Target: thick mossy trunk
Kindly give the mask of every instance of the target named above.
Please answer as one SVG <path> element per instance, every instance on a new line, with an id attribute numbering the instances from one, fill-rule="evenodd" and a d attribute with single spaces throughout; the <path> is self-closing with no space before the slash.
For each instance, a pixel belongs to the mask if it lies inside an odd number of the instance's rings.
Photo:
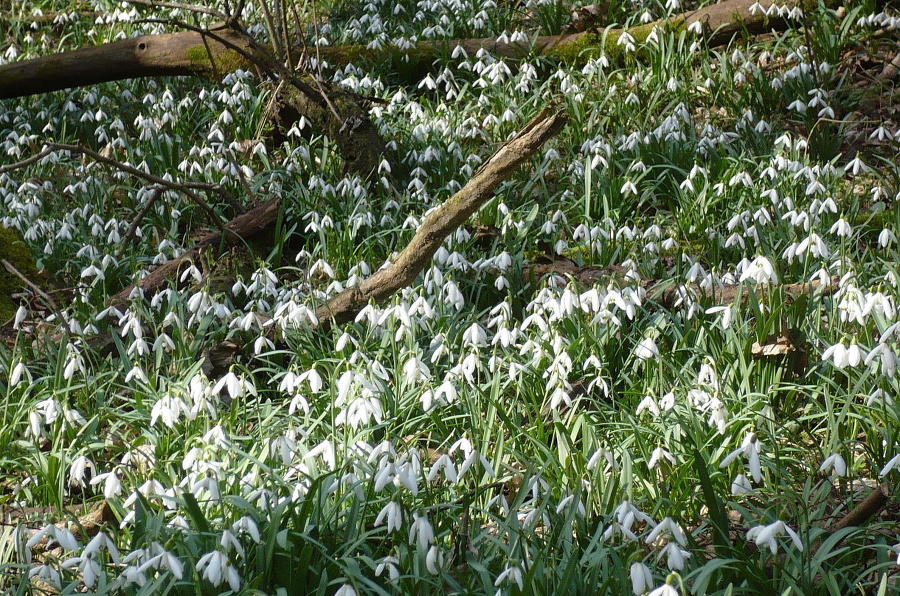
<path id="1" fill-rule="evenodd" d="M 427 71 L 437 56 L 462 48 L 470 56 L 483 48 L 505 58 L 520 59 L 532 54 L 552 55 L 569 60 L 581 60 L 602 54 L 613 60 L 625 50 L 618 42 L 626 32 L 638 42 L 644 41 L 655 27 L 671 30 L 690 29 L 712 46 L 726 43 L 736 36 L 786 28 L 785 16 L 790 9 L 814 6 L 813 0 L 787 0 L 776 5 L 772 0 L 727 0 L 722 2 L 645 25 L 624 29 L 609 28 L 604 30 L 541 37 L 515 42 L 502 42 L 494 38 L 424 41 L 404 49 L 392 46 L 375 49 L 359 46 L 319 47 L 309 54 L 335 65 L 367 62 L 390 63 L 399 71 L 413 77 Z M 222 30 L 214 32 L 225 44 L 210 36 L 192 32 L 139 37 L 104 45 L 0 66 L 0 99 L 24 96 L 72 87 L 136 77 L 166 75 L 214 75 L 251 64 L 236 48 L 249 51 L 249 39 L 232 31 Z M 293 55 L 301 55 L 306 48 L 294 48 Z M 826 0 L 826 5 L 835 5 L 837 0 Z"/>
<path id="2" fill-rule="evenodd" d="M 279 119 L 282 128 L 288 128 L 302 116 L 309 120 L 313 130 L 323 132 L 337 144 L 343 158 L 345 171 L 360 174 L 364 179 L 375 171 L 385 153 L 385 145 L 374 124 L 368 116 L 368 110 L 361 104 L 358 96 L 327 82 L 316 82 L 308 75 L 302 78 L 317 94 L 303 93 L 296 86 L 285 85 L 279 93 Z M 335 111 L 340 117 L 335 117 Z"/>
<path id="3" fill-rule="evenodd" d="M 28 248 L 15 230 L 0 226 L 0 262 L 5 261 L 12 265 L 18 271 L 31 280 L 35 279 L 37 272 L 32 256 Z M 16 302 L 12 295 L 23 290 L 24 284 L 19 278 L 4 267 L 0 265 L 0 325 L 13 317 L 17 308 Z"/>

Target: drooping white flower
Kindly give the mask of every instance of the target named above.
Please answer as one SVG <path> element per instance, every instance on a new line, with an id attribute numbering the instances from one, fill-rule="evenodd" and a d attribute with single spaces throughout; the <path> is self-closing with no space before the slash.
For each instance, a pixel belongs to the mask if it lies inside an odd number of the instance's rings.
<path id="1" fill-rule="evenodd" d="M 798 550 L 803 551 L 804 547 L 797 533 L 789 526 L 784 522 L 779 520 L 768 525 L 755 526 L 747 531 L 747 539 L 752 540 L 761 548 L 765 546 L 769 548 L 772 554 L 776 554 L 778 548 L 777 537 L 786 534 L 790 537 L 794 545 Z"/>
<path id="2" fill-rule="evenodd" d="M 765 256 L 756 256 L 749 264 L 739 278 L 739 282 L 743 282 L 751 280 L 758 284 L 766 285 L 778 283 L 778 277 L 771 262 Z"/>
<path id="3" fill-rule="evenodd" d="M 756 483 L 761 482 L 762 478 L 760 456 L 762 446 L 755 433 L 751 432 L 746 435 L 740 447 L 734 450 L 725 457 L 720 464 L 720 468 L 724 468 L 731 464 L 734 460 L 743 455 L 747 455 L 751 475 Z"/>
<path id="4" fill-rule="evenodd" d="M 656 343 L 652 338 L 648 337 L 642 340 L 636 347 L 634 351 L 635 356 L 641 360 L 645 360 L 653 358 L 658 358 L 660 354 Z"/>
<path id="5" fill-rule="evenodd" d="M 632 584 L 632 588 L 635 596 L 643 596 L 646 592 L 653 584 L 652 574 L 649 568 L 642 562 L 634 562 L 630 568 L 630 577 Z"/>

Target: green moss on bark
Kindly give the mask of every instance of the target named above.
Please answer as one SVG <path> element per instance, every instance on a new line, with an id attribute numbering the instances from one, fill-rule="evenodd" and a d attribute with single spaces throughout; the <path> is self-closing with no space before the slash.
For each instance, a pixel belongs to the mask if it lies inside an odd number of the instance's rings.
<path id="1" fill-rule="evenodd" d="M 574 42 L 556 46 L 550 49 L 548 54 L 565 62 L 573 64 L 582 63 L 604 56 L 611 62 L 619 62 L 625 55 L 624 45 L 619 45 L 619 40 L 626 30 L 620 29 L 612 29 L 604 33 L 587 32 L 578 37 Z M 666 24 L 664 28 L 657 23 L 651 23 L 630 28 L 626 31 L 634 38 L 636 46 L 645 43 L 654 28 L 660 27 L 661 31 L 678 33 L 685 29 L 684 19 L 676 18 Z"/>
<path id="2" fill-rule="evenodd" d="M 197 69 L 201 71 L 215 71 L 220 74 L 232 72 L 241 68 L 248 68 L 251 64 L 245 57 L 236 51 L 231 49 L 223 49 L 219 51 L 214 51 L 211 60 L 209 48 L 201 44 L 188 49 L 186 55 L 191 64 Z"/>
<path id="3" fill-rule="evenodd" d="M 0 259 L 6 260 L 24 275 L 30 279 L 34 278 L 37 272 L 30 250 L 15 230 L 5 228 L 0 225 Z M 17 306 L 11 295 L 22 290 L 23 285 L 20 279 L 7 271 L 4 267 L 0 266 L 0 322 L 4 322 L 13 317 Z"/>

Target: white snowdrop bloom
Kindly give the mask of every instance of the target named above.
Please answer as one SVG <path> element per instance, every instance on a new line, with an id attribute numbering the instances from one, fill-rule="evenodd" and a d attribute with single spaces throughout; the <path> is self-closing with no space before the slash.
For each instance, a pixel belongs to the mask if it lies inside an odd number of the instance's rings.
<path id="1" fill-rule="evenodd" d="M 687 559 L 691 557 L 691 554 L 686 550 L 682 548 L 676 542 L 670 542 L 665 545 L 661 554 L 667 556 L 667 566 L 670 571 L 679 571 L 683 570 Z"/>
<path id="2" fill-rule="evenodd" d="M 606 462 L 614 472 L 618 467 L 614 454 L 610 451 L 600 446 L 592 455 L 589 459 L 587 465 L 587 469 L 590 470 L 594 469 L 602 460 L 606 460 Z"/>
<path id="3" fill-rule="evenodd" d="M 880 292 L 874 292 L 865 294 L 865 301 L 862 313 L 864 317 L 869 315 L 874 312 L 882 316 L 887 320 L 893 320 L 896 315 L 896 310 L 892 298 Z"/>
<path id="4" fill-rule="evenodd" d="M 632 584 L 632 588 L 635 596 L 643 596 L 653 585 L 653 580 L 651 571 L 643 562 L 636 562 L 631 565 L 629 574 Z"/>
<path id="5" fill-rule="evenodd" d="M 660 410 L 656 400 L 652 396 L 648 395 L 641 400 L 636 409 L 636 415 L 639 416 L 645 411 L 649 411 L 654 416 L 659 416 Z"/>
<path id="6" fill-rule="evenodd" d="M 886 249 L 892 245 L 897 242 L 897 235 L 891 230 L 886 228 L 881 231 L 878 237 L 878 243 L 881 248 Z"/>
<path id="7" fill-rule="evenodd" d="M 786 534 L 790 537 L 795 547 L 800 551 L 804 551 L 804 546 L 798 535 L 792 528 L 782 521 L 779 520 L 771 524 L 767 525 L 756 526 L 748 530 L 746 535 L 748 540 L 753 540 L 760 548 L 764 547 L 768 547 L 772 554 L 777 554 L 778 544 L 776 540 L 779 536 Z"/>
<path id="8" fill-rule="evenodd" d="M 646 596 L 681 596 L 680 592 L 672 585 L 666 583 L 650 592 Z M 700 22 L 699 20 L 694 22 L 690 27 L 699 26 Z"/>
<path id="9" fill-rule="evenodd" d="M 748 478 L 743 474 L 738 474 L 731 483 L 731 494 L 735 496 L 746 494 L 753 494 L 753 487 Z"/>
<path id="10" fill-rule="evenodd" d="M 645 544 L 653 544 L 656 540 L 662 536 L 668 537 L 676 543 L 683 546 L 687 544 L 686 537 L 682 529 L 670 517 L 666 517 L 657 524 L 645 539 Z"/>
<path id="11" fill-rule="evenodd" d="M 720 468 L 724 468 L 731 464 L 734 460 L 743 455 L 747 456 L 750 471 L 754 481 L 758 483 L 762 481 L 760 454 L 762 450 L 762 445 L 755 433 L 751 432 L 746 435 L 740 447 L 734 450 L 725 457 L 720 464 Z"/>
<path id="12" fill-rule="evenodd" d="M 616 42 L 618 46 L 624 46 L 625 52 L 632 52 L 636 50 L 635 42 L 635 38 L 626 31 L 623 31 L 619 37 Z"/>
<path id="13" fill-rule="evenodd" d="M 103 494 L 106 499 L 111 499 L 121 494 L 123 488 L 119 479 L 115 472 L 109 472 L 96 475 L 91 479 L 90 484 L 92 486 L 103 483 Z"/>
<path id="14" fill-rule="evenodd" d="M 436 545 L 432 545 L 429 549 L 426 558 L 426 569 L 433 575 L 439 575 L 444 565 L 444 558 L 438 547 Z"/>
<path id="15" fill-rule="evenodd" d="M 739 282 L 744 282 L 748 280 L 752 280 L 756 283 L 766 285 L 772 283 L 778 283 L 778 277 L 771 262 L 765 256 L 756 256 L 749 264 L 739 278 Z"/>
<path id="16" fill-rule="evenodd" d="M 386 570 L 388 573 L 388 577 L 391 582 L 395 582 L 400 576 L 399 570 L 397 566 L 399 562 L 397 558 L 392 556 L 388 556 L 381 559 L 375 569 L 375 576 L 380 577 Z"/>
<path id="17" fill-rule="evenodd" d="M 847 467 L 844 458 L 839 454 L 835 453 L 828 456 L 823 462 L 819 468 L 819 472 L 826 472 L 831 469 L 836 476 L 846 476 Z"/>
<path id="18" fill-rule="evenodd" d="M 387 532 L 392 532 L 398 530 L 402 527 L 403 517 L 403 513 L 400 504 L 394 501 L 389 501 L 382 509 L 379 513 L 374 523 L 375 528 L 387 522 Z"/>
<path id="19" fill-rule="evenodd" d="M 885 476 L 889 473 L 894 469 L 900 467 L 900 453 L 889 460 L 879 473 L 880 478 L 881 477 Z"/>
<path id="20" fill-rule="evenodd" d="M 822 356 L 822 361 L 832 360 L 835 367 L 840 369 L 857 366 L 865 360 L 867 355 L 854 340 L 849 348 L 842 343 L 835 344 L 826 349 Z"/>
<path id="21" fill-rule="evenodd" d="M 9 380 L 9 387 L 15 387 L 24 379 L 30 385 L 33 381 L 32 375 L 26 366 L 22 362 L 18 362 L 12 369 Z"/>
<path id="22" fill-rule="evenodd" d="M 411 545 L 416 544 L 424 552 L 434 540 L 434 536 L 433 529 L 427 518 L 427 513 L 413 513 L 413 521 L 410 526 L 408 543 Z"/>
<path id="23" fill-rule="evenodd" d="M 605 529 L 603 536 L 604 540 L 608 540 L 613 537 L 616 533 L 621 533 L 630 540 L 637 541 L 637 537 L 632 531 L 633 523 L 645 523 L 653 527 L 656 525 L 652 518 L 642 512 L 627 500 L 619 504 L 614 511 L 615 518 L 612 524 Z"/>
<path id="24" fill-rule="evenodd" d="M 161 420 L 166 427 L 173 428 L 180 419 L 182 414 L 190 411 L 186 404 L 179 398 L 166 394 L 154 404 L 151 410 L 151 427 L 155 424 L 157 420 Z"/>
<path id="25" fill-rule="evenodd" d="M 880 366 L 881 374 L 891 378 L 895 375 L 899 363 L 897 355 L 888 347 L 883 343 L 879 343 L 875 348 L 871 350 L 864 360 L 864 364 L 868 366 L 873 362 L 876 357 L 880 359 Z"/>
<path id="26" fill-rule="evenodd" d="M 499 574 L 494 583 L 495 587 L 500 587 L 503 583 L 516 584 L 520 590 L 524 590 L 524 584 L 523 571 L 521 565 L 511 565 L 507 563 L 503 571 Z"/>
<path id="27" fill-rule="evenodd" d="M 89 472 L 92 478 L 96 473 L 96 468 L 93 462 L 85 456 L 78 456 L 71 464 L 69 475 L 69 483 L 73 486 L 86 487 L 85 475 Z"/>
<path id="28" fill-rule="evenodd" d="M 23 305 L 20 305 L 16 312 L 14 316 L 13 325 L 13 330 L 19 330 L 22 322 L 27 318 L 28 312 L 27 308 Z"/>
<path id="29" fill-rule="evenodd" d="M 851 236 L 853 231 L 851 225 L 847 221 L 840 217 L 830 228 L 829 232 L 839 237 L 847 237 Z"/>
<path id="30" fill-rule="evenodd" d="M 80 544 L 73 534 L 68 530 L 57 526 L 53 524 L 48 524 L 44 528 L 32 535 L 26 544 L 26 548 L 30 549 L 42 541 L 45 537 L 48 539 L 47 548 L 51 548 L 54 542 L 64 549 L 73 552 L 80 550 Z"/>
<path id="31" fill-rule="evenodd" d="M 426 381 L 431 377 L 431 373 L 429 367 L 415 356 L 408 359 L 404 365 L 402 370 L 405 381 L 409 383 L 416 383 L 422 381 Z"/>
<path id="32" fill-rule="evenodd" d="M 335 596 L 357 596 L 357 592 L 351 584 L 345 583 L 335 592 Z"/>
<path id="33" fill-rule="evenodd" d="M 729 329 L 733 315 L 733 308 L 730 306 L 714 306 L 705 310 L 705 314 L 714 315 L 719 314 L 720 316 L 718 323 L 723 330 Z"/>
<path id="34" fill-rule="evenodd" d="M 655 469 L 659 462 L 664 459 L 669 461 L 672 465 L 676 463 L 674 456 L 666 450 L 661 447 L 654 449 L 648 462 L 648 467 L 651 469 Z"/>
<path id="35" fill-rule="evenodd" d="M 226 553 L 218 550 L 203 555 L 198 561 L 196 567 L 197 571 L 201 573 L 202 577 L 216 587 L 227 581 L 232 591 L 237 592 L 240 588 L 240 579 L 236 569 L 232 566 Z"/>
<path id="36" fill-rule="evenodd" d="M 634 355 L 641 360 L 654 359 L 659 357 L 660 353 L 656 343 L 652 338 L 648 337 L 642 340 L 634 350 Z"/>

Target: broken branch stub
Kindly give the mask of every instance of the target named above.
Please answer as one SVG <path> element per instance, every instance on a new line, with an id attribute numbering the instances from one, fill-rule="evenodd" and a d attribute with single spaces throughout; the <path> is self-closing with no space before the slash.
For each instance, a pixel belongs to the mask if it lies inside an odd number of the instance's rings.
<path id="1" fill-rule="evenodd" d="M 567 116 L 553 103 L 533 119 L 512 139 L 501 146 L 476 172 L 464 187 L 426 217 L 411 241 L 390 264 L 356 286 L 347 289 L 332 298 L 318 308 L 315 314 L 321 326 L 331 322 L 338 324 L 351 320 L 370 301 L 378 302 L 386 299 L 402 288 L 408 286 L 431 259 L 446 237 L 464 222 L 493 195 L 494 189 L 511 175 L 514 170 L 533 155 L 548 140 L 559 132 L 567 122 Z"/>

